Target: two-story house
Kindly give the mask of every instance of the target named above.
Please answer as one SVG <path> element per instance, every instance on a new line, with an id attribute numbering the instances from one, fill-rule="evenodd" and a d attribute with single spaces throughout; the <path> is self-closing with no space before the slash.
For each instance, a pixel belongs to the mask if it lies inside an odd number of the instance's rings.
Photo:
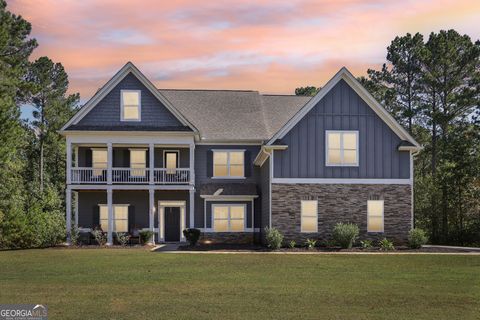
<path id="1" fill-rule="evenodd" d="M 265 227 L 277 227 L 288 240 L 302 241 L 307 238 L 328 240 L 336 222 L 354 222 L 361 228 L 361 238 L 386 237 L 403 243 L 412 225 L 413 155 L 421 146 L 374 99 L 344 67 L 313 98 L 299 96 L 263 95 L 255 91 L 158 89 L 131 63 L 127 63 L 67 122 L 60 132 L 66 137 L 67 155 L 67 238 L 70 234 L 72 224 L 83 229 L 102 228 L 108 235 L 108 243 L 113 244 L 115 232 L 129 232 L 140 229 L 153 230 L 155 242 L 185 241 L 182 230 L 189 227 L 201 229 L 203 239 L 231 242 L 250 242 L 261 239 Z"/>

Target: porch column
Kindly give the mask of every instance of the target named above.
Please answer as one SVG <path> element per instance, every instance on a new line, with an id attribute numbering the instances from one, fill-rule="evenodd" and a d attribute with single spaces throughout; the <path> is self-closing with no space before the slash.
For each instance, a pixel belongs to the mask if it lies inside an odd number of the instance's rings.
<path id="1" fill-rule="evenodd" d="M 67 176 L 66 181 L 67 184 L 71 184 L 71 177 L 72 159 L 72 145 L 70 139 L 67 138 L 66 145 L 66 178 Z"/>
<path id="2" fill-rule="evenodd" d="M 149 145 L 149 184 L 154 184 L 154 145 L 155 144 L 151 143 Z"/>
<path id="3" fill-rule="evenodd" d="M 72 192 L 69 185 L 68 187 L 67 185 L 66 194 L 66 237 L 67 245 L 71 245 L 71 210 L 72 206 L 71 199 Z"/>
<path id="4" fill-rule="evenodd" d="M 112 144 L 113 143 L 109 142 L 107 144 L 107 184 L 112 184 L 112 166 L 113 162 L 112 155 Z"/>
<path id="5" fill-rule="evenodd" d="M 110 188 L 108 189 L 107 190 L 107 198 L 108 218 L 108 222 L 107 241 L 107 245 L 112 245 L 113 243 L 113 209 L 112 198 L 113 192 L 111 188 Z"/>
<path id="6" fill-rule="evenodd" d="M 195 175 L 194 167 L 195 156 L 194 158 L 195 150 L 195 146 L 194 144 L 190 144 L 189 149 L 189 159 L 190 177 L 190 184 L 193 185 L 195 184 Z"/>
<path id="7" fill-rule="evenodd" d="M 74 206 L 74 224 L 75 228 L 78 228 L 79 209 L 79 192 L 77 191 L 73 194 L 75 195 Z"/>
<path id="8" fill-rule="evenodd" d="M 155 229 L 154 222 L 155 209 L 154 202 L 154 196 L 155 190 L 153 189 L 149 189 L 149 230 L 153 232 L 151 242 L 152 245 L 155 244 L 154 238 L 155 240 L 154 231 L 154 227 Z"/>
<path id="9" fill-rule="evenodd" d="M 194 189 L 190 189 L 189 192 L 189 228 L 193 228 L 195 227 L 194 220 L 194 194 L 195 190 Z"/>
<path id="10" fill-rule="evenodd" d="M 75 146 L 74 149 L 74 157 L 75 161 L 74 165 L 76 169 L 77 168 L 79 167 L 79 150 L 78 146 Z"/>

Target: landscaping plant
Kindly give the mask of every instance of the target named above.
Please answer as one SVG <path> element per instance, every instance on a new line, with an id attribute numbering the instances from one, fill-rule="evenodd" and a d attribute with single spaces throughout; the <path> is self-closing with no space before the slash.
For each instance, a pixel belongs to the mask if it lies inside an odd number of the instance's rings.
<path id="1" fill-rule="evenodd" d="M 195 246 L 198 241 L 200 237 L 201 232 L 199 229 L 193 228 L 188 228 L 183 230 L 183 233 L 188 242 L 189 242 L 190 246 Z"/>
<path id="2" fill-rule="evenodd" d="M 410 248 L 414 249 L 418 249 L 422 247 L 422 245 L 426 244 L 428 240 L 428 238 L 424 230 L 423 230 L 419 228 L 415 228 L 409 231 L 408 242 Z"/>
<path id="3" fill-rule="evenodd" d="M 116 233 L 116 236 L 117 240 L 121 246 L 126 246 L 128 243 L 130 239 L 130 235 L 128 233 L 124 232 L 119 232 L 121 233 Z"/>
<path id="4" fill-rule="evenodd" d="M 154 233 L 150 230 L 143 230 L 139 232 L 141 243 L 145 244 L 146 243 L 150 242 Z"/>
<path id="5" fill-rule="evenodd" d="M 105 233 L 102 230 L 96 229 L 92 231 L 92 234 L 95 240 L 98 244 L 98 245 L 103 246 L 107 243 L 107 237 Z"/>
<path id="6" fill-rule="evenodd" d="M 289 243 L 289 248 L 293 248 L 291 249 L 295 248 L 296 244 L 297 243 L 293 240 L 292 239 Z"/>
<path id="7" fill-rule="evenodd" d="M 265 230 L 265 235 L 268 247 L 272 249 L 273 250 L 277 250 L 281 248 L 284 236 L 282 234 L 278 229 L 274 228 L 270 228 L 266 227 Z"/>
<path id="8" fill-rule="evenodd" d="M 78 228 L 73 225 L 72 225 L 71 229 L 70 240 L 72 245 L 77 245 L 79 244 L 79 240 L 80 234 Z"/>
<path id="9" fill-rule="evenodd" d="M 364 240 L 360 241 L 362 248 L 367 249 L 368 249 L 372 248 L 373 244 L 371 240 Z"/>
<path id="10" fill-rule="evenodd" d="M 380 250 L 385 251 L 391 251 L 395 250 L 395 248 L 393 242 L 385 238 L 383 238 L 383 239 L 379 241 Z"/>
<path id="11" fill-rule="evenodd" d="M 316 242 L 318 241 L 311 239 L 306 239 L 305 244 L 306 248 L 310 250 L 312 249 L 316 246 Z"/>
<path id="12" fill-rule="evenodd" d="M 357 238 L 359 234 L 359 229 L 357 225 L 350 223 L 337 223 L 333 230 L 333 238 L 338 245 L 345 249 L 353 248 L 352 247 Z"/>

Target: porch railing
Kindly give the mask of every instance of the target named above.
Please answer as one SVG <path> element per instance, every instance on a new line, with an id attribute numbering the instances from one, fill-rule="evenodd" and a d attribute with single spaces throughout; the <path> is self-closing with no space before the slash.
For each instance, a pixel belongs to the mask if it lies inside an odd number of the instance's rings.
<path id="1" fill-rule="evenodd" d="M 144 184 L 149 182 L 149 171 L 147 167 L 147 169 L 141 168 L 142 169 L 136 168 L 112 168 L 112 183 L 125 183 Z"/>
<path id="2" fill-rule="evenodd" d="M 112 183 L 117 184 L 146 184 L 150 183 L 150 172 L 149 168 L 112 168 Z M 184 168 L 170 169 L 162 168 L 154 168 L 153 183 L 156 184 L 189 184 L 191 177 L 190 168 Z M 88 167 L 76 167 L 71 169 L 71 183 L 76 184 L 88 183 L 91 184 L 103 184 L 107 183 L 108 170 Z"/>
<path id="3" fill-rule="evenodd" d="M 77 167 L 71 169 L 71 183 L 107 183 L 107 169 L 102 169 L 87 167 Z"/>
<path id="4" fill-rule="evenodd" d="M 190 181 L 190 169 L 186 168 L 169 169 L 163 168 L 154 168 L 154 184 L 188 184 Z"/>

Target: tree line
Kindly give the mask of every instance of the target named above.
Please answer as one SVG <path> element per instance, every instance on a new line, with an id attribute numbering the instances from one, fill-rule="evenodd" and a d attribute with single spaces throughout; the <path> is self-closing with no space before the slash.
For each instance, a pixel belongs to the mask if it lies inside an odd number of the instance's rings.
<path id="1" fill-rule="evenodd" d="M 387 48 L 386 61 L 380 70 L 368 69 L 367 76 L 358 79 L 368 90 L 414 137 L 424 148 L 415 156 L 414 201 L 415 225 L 428 231 L 431 242 L 436 243 L 465 245 L 470 244 L 480 245 L 480 50 L 480 41 L 473 42 L 469 36 L 460 34 L 454 30 L 443 30 L 437 33 L 432 32 L 426 40 L 420 33 L 397 36 Z M 309 86 L 304 88 L 297 88 L 296 94 L 311 95 L 316 94 L 316 87 Z"/>

